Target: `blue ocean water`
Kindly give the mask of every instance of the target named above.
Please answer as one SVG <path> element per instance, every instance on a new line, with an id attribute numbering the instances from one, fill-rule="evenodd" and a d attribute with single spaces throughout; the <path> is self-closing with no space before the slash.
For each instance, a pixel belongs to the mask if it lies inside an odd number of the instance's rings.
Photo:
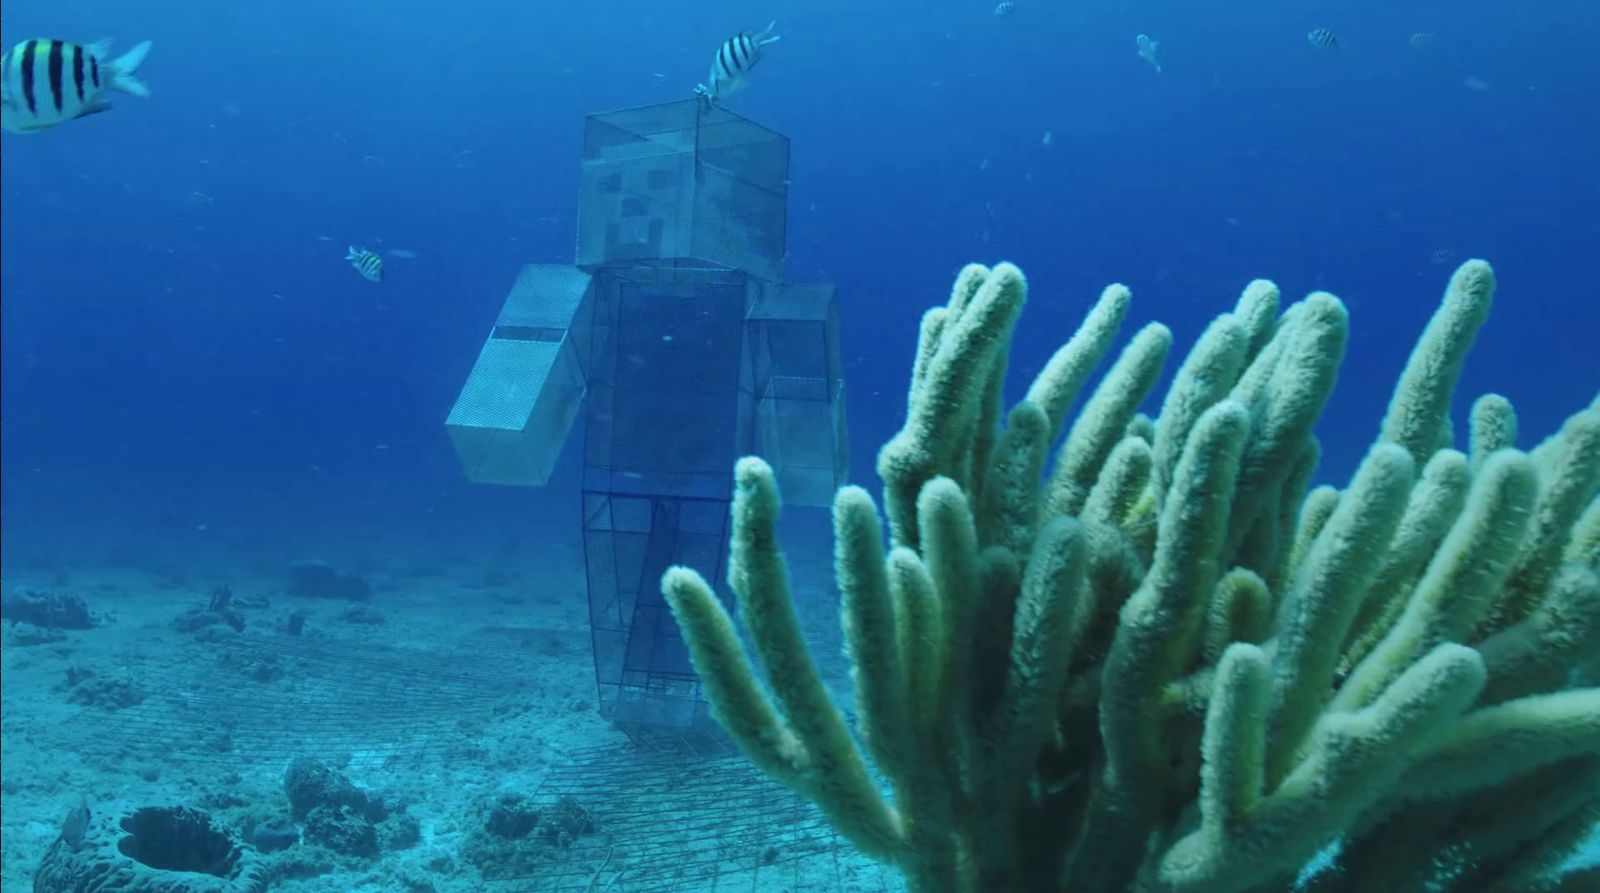
<path id="1" fill-rule="evenodd" d="M 1254 276 L 1274 278 L 1291 298 L 1321 287 L 1342 296 L 1354 314 L 1350 358 L 1323 427 L 1327 479 L 1343 481 L 1375 428 L 1394 376 L 1456 262 L 1477 255 L 1495 263 L 1502 290 L 1462 384 L 1465 397 L 1495 389 L 1511 397 L 1534 438 L 1592 397 L 1600 374 L 1592 343 L 1600 318 L 1586 271 L 1600 234 L 1600 120 L 1599 14 L 1581 0 L 1555 0 L 1525 11 L 1490 2 L 1228 4 L 1023 2 L 1005 18 L 983 2 L 829 4 L 425 3 L 127 4 L 68 0 L 7 6 L 5 45 L 35 34 L 156 41 L 142 72 L 153 98 L 118 97 L 114 112 L 4 142 L 3 490 L 8 553 L 140 536 L 179 550 L 296 537 L 469 538 L 551 511 L 570 521 L 575 501 L 562 495 L 471 486 L 461 477 L 440 424 L 520 263 L 570 260 L 575 222 L 577 156 L 584 114 L 687 96 L 723 35 L 777 18 L 785 36 L 728 106 L 793 138 L 789 278 L 839 284 L 856 479 L 872 481 L 871 455 L 895 426 L 920 311 L 943 298 L 960 263 L 1013 259 L 1034 285 L 1013 369 L 1035 368 L 1107 282 L 1126 281 L 1135 291 L 1134 322 L 1161 319 L 1184 344 Z M 365 283 L 342 260 L 347 243 L 416 252 L 415 260 L 390 259 L 384 284 Z M 1162 74 L 1134 54 L 1138 32 L 1160 41 Z M 1323 52 L 1304 39 L 1310 27 L 1333 28 L 1343 46 Z M 1418 31 L 1436 35 L 1423 50 L 1407 44 Z"/>
<path id="2" fill-rule="evenodd" d="M 451 549 L 535 553 L 544 539 L 572 542 L 579 522 L 575 458 L 541 491 L 467 483 L 442 424 L 520 265 L 571 261 L 577 215 L 578 156 L 585 114 L 688 97 L 725 36 L 778 19 L 783 36 L 728 107 L 792 138 L 788 278 L 838 284 L 854 480 L 876 488 L 872 455 L 898 427 L 919 318 L 967 261 L 1016 261 L 1031 279 L 1030 304 L 1012 356 L 1013 390 L 1065 339 L 1105 284 L 1127 282 L 1136 299 L 1126 332 L 1151 319 L 1171 326 L 1181 352 L 1253 277 L 1274 278 L 1289 300 L 1326 288 L 1350 306 L 1354 328 L 1338 391 L 1322 421 L 1323 481 L 1343 483 L 1372 439 L 1396 376 L 1457 263 L 1478 256 L 1494 263 L 1501 290 L 1462 380 L 1458 430 L 1469 400 L 1491 390 L 1512 398 L 1529 446 L 1597 393 L 1600 314 L 1591 267 L 1600 239 L 1600 8 L 1581 0 L 1518 6 L 1486 0 L 1317 3 L 1020 0 L 1006 17 L 987 2 L 552 3 L 280 0 L 271 4 L 14 0 L 6 6 L 3 46 L 34 36 L 155 42 L 141 71 L 152 97 L 116 96 L 114 112 L 0 142 L 0 502 L 7 564 L 45 568 L 150 553 L 271 569 L 303 556 L 447 554 Z M 343 260 L 348 244 L 386 253 L 386 280 L 367 283 Z M 1134 52 L 1141 32 L 1160 42 L 1160 73 Z M 1314 27 L 1338 34 L 1336 52 L 1307 42 Z"/>

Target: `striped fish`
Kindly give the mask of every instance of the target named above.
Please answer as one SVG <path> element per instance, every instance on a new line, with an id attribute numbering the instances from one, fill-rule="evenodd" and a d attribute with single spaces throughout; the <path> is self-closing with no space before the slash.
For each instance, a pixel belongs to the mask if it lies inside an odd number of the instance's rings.
<path id="1" fill-rule="evenodd" d="M 763 56 L 763 47 L 776 42 L 781 38 L 775 32 L 776 24 L 775 20 L 759 33 L 741 32 L 726 40 L 719 49 L 712 64 L 708 82 L 697 86 L 695 92 L 713 103 L 743 86 L 745 76 Z"/>
<path id="2" fill-rule="evenodd" d="M 994 9 L 994 15 L 998 17 L 1004 17 L 1009 16 L 1016 11 L 1016 4 L 1010 0 L 1001 0 Z"/>
<path id="3" fill-rule="evenodd" d="M 0 129 L 18 133 L 38 132 L 71 120 L 110 110 L 111 104 L 105 93 L 116 90 L 142 97 L 150 96 L 148 88 L 133 75 L 153 45 L 146 40 L 121 56 L 108 62 L 111 40 L 101 40 L 87 46 L 60 40 L 32 38 L 17 45 L 0 57 Z"/>
<path id="4" fill-rule="evenodd" d="M 1307 33 L 1307 39 L 1313 46 L 1327 50 L 1337 50 L 1340 46 L 1340 40 L 1332 30 L 1325 28 L 1316 28 Z"/>
<path id="5" fill-rule="evenodd" d="M 349 246 L 346 260 L 366 279 L 373 282 L 381 282 L 383 277 L 383 260 L 376 252 L 363 248 L 359 249 L 353 246 Z"/>

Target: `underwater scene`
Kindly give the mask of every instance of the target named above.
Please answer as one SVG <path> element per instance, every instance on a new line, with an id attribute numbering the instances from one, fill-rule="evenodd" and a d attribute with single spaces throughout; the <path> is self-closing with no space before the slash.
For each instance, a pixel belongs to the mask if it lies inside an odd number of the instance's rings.
<path id="1" fill-rule="evenodd" d="M 1600 7 L 1589 1 L 1021 0 L 674 2 L 12 0 L 0 26 L 0 893 L 1600 893 L 1600 290 Z"/>

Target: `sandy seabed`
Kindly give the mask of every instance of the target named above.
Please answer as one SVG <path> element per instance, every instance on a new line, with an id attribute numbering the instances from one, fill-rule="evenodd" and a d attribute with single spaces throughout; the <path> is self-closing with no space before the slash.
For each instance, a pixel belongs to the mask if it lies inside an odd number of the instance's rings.
<path id="1" fill-rule="evenodd" d="M 35 874 L 76 806 L 109 815 L 146 806 L 181 805 L 203 810 L 259 855 L 273 891 L 330 891 L 604 890 L 879 891 L 895 889 L 888 875 L 841 847 L 810 810 L 733 760 L 716 762 L 641 752 L 599 714 L 581 564 L 570 554 L 518 568 L 399 559 L 392 570 L 361 569 L 373 592 L 367 601 L 298 597 L 285 592 L 287 572 L 192 573 L 174 566 L 18 567 L 8 562 L 3 583 L 6 600 L 30 593 L 77 596 L 88 606 L 94 625 L 87 629 L 55 629 L 8 621 L 0 633 L 0 765 L 3 892 L 32 890 Z M 362 819 L 337 809 L 334 822 L 293 815 L 285 778 L 296 763 L 318 767 L 375 806 Z M 231 597 L 216 611 L 213 596 L 225 583 Z"/>

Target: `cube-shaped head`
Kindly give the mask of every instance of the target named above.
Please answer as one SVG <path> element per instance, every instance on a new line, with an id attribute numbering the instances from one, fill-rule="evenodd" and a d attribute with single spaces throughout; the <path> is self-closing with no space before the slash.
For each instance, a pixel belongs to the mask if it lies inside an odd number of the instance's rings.
<path id="1" fill-rule="evenodd" d="M 769 281 L 782 281 L 785 246 L 789 151 L 788 138 L 718 106 L 694 99 L 589 116 L 585 124 L 577 264 L 586 269 L 619 264 L 736 270 Z"/>
<path id="2" fill-rule="evenodd" d="M 798 505 L 827 506 L 848 475 L 847 433 L 845 427 L 844 394 L 835 291 L 832 286 L 772 286 L 765 287 L 746 321 L 753 387 L 756 394 L 760 453 L 775 470 L 786 501 Z"/>
<path id="3" fill-rule="evenodd" d="M 591 275 L 570 266 L 528 265 L 522 269 L 445 424 L 466 475 L 473 482 L 537 486 L 547 482 L 583 401 L 589 369 L 594 306 Z"/>

